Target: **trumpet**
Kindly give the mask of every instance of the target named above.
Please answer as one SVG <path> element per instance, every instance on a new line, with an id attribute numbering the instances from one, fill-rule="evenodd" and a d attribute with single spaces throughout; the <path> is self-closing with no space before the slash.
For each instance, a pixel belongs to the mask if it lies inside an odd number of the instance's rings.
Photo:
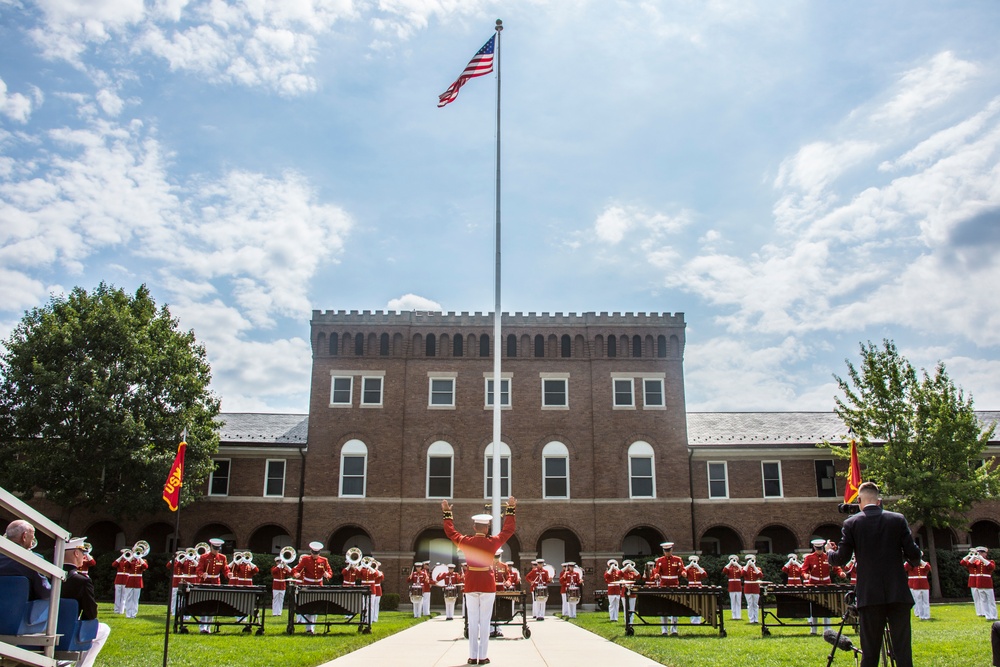
<path id="1" fill-rule="evenodd" d="M 124 548 L 121 552 L 123 558 L 127 561 L 132 561 L 134 557 L 133 549 L 129 548 Z"/>
<path id="2" fill-rule="evenodd" d="M 185 550 L 184 558 L 188 561 L 194 563 L 198 562 L 199 558 L 199 554 L 194 547 L 190 547 Z"/>
<path id="3" fill-rule="evenodd" d="M 353 569 L 357 569 L 363 558 L 362 551 L 356 547 L 351 547 L 346 553 L 345 558 L 349 566 Z"/>
<path id="4" fill-rule="evenodd" d="M 132 549 L 133 557 L 138 558 L 145 558 L 149 553 L 151 548 L 148 542 L 141 540 L 134 544 Z"/>
<path id="5" fill-rule="evenodd" d="M 281 549 L 279 553 L 279 557 L 284 564 L 289 565 L 295 561 L 297 554 L 296 549 L 291 546 L 286 546 Z"/>
<path id="6" fill-rule="evenodd" d="M 88 542 L 84 542 L 83 547 L 85 552 L 87 556 L 90 556 L 92 549 L 92 544 Z"/>

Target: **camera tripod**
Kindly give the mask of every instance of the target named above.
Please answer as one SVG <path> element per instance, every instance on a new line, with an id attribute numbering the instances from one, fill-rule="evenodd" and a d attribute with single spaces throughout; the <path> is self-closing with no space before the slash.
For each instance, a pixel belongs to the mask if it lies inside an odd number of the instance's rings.
<path id="1" fill-rule="evenodd" d="M 851 640 L 842 634 L 844 627 L 851 619 L 853 625 L 857 625 L 857 607 L 855 603 L 855 594 L 853 591 L 845 594 L 846 609 L 841 619 L 840 625 L 836 633 L 831 630 L 824 631 L 824 639 L 833 645 L 828 658 L 827 667 L 831 667 L 837 650 L 853 652 L 856 665 L 859 664 L 862 653 L 861 649 L 854 646 Z M 883 627 L 883 639 L 880 660 L 881 667 L 896 667 L 888 624 Z"/>

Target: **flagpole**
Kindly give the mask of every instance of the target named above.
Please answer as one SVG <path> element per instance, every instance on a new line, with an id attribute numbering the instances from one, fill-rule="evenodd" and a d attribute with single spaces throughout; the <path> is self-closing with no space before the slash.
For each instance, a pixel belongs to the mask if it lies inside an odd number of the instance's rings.
<path id="1" fill-rule="evenodd" d="M 172 586 L 168 586 L 166 621 L 163 652 L 163 667 L 167 667 L 168 663 L 169 637 L 170 633 L 171 610 L 172 597 L 170 589 Z M 180 488 L 177 497 L 177 508 L 175 513 L 174 552 L 171 562 L 176 566 L 177 553 L 180 542 L 179 541 L 180 498 Z M 182 432 L 181 443 L 187 443 L 187 430 L 185 426 Z M 171 585 L 173 578 L 173 570 L 169 574 Z"/>
<path id="2" fill-rule="evenodd" d="M 496 19 L 496 55 L 495 59 L 497 76 L 496 117 L 496 172 L 495 195 L 495 297 L 494 320 L 493 407 L 493 430 L 492 437 L 493 447 L 492 468 L 493 490 L 492 498 L 493 534 L 498 534 L 501 529 L 501 454 L 500 450 L 501 438 L 501 404 L 502 400 L 501 383 L 501 320 L 502 316 L 501 303 L 501 132 L 501 33 L 503 29 L 502 20 Z"/>

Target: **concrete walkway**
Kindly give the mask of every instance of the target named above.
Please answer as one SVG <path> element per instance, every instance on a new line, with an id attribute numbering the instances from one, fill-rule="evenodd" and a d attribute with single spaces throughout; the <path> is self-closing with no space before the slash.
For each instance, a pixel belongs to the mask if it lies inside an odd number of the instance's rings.
<path id="1" fill-rule="evenodd" d="M 491 639 L 489 643 L 489 657 L 492 665 L 515 667 L 579 667 L 583 665 L 612 665 L 616 667 L 653 667 L 658 663 L 553 616 L 547 616 L 544 622 L 529 621 L 530 638 L 522 639 L 522 625 L 518 623 L 501 626 L 504 637 Z M 463 621 L 459 618 L 449 621 L 439 616 L 388 637 L 347 655 L 324 664 L 319 667 L 380 667 L 384 665 L 405 665 L 409 667 L 462 667 L 468 663 L 468 640 L 463 637 Z"/>

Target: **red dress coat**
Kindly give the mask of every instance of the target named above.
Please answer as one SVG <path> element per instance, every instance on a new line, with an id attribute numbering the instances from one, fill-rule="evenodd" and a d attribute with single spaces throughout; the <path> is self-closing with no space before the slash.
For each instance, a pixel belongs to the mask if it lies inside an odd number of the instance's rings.
<path id="1" fill-rule="evenodd" d="M 495 552 L 505 544 L 515 532 L 516 521 L 513 513 L 506 514 L 501 532 L 494 537 L 479 533 L 472 535 L 462 535 L 455 528 L 449 511 L 444 517 L 444 530 L 447 537 L 465 554 L 468 570 L 465 580 L 465 593 L 488 593 L 497 591 L 491 568 Z"/>

